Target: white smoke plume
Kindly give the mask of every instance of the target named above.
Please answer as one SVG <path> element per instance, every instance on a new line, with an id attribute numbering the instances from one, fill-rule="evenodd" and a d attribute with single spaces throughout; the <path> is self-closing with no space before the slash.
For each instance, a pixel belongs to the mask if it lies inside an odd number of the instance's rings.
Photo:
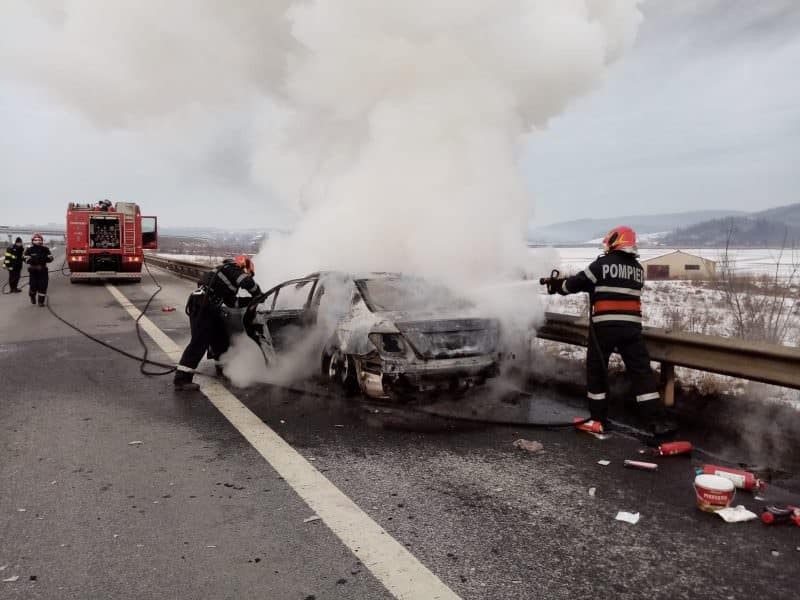
<path id="1" fill-rule="evenodd" d="M 0 57 L 0 75 L 43 88 L 55 98 L 80 110 L 101 127 L 168 128 L 176 138 L 230 110 L 250 113 L 257 126 L 251 177 L 298 211 L 300 218 L 291 238 L 271 241 L 258 261 L 265 284 L 317 269 L 404 270 L 454 279 L 483 280 L 516 273 L 525 257 L 523 241 L 530 201 L 516 164 L 525 135 L 543 126 L 570 101 L 600 84 L 608 67 L 633 42 L 641 17 L 636 0 L 409 0 L 401 3 L 366 0 L 246 0 L 227 4 L 209 0 L 120 0 L 99 3 L 92 0 L 8 0 L 3 3 L 0 30 L 6 48 Z"/>
<path id="2" fill-rule="evenodd" d="M 293 201 L 304 215 L 291 237 L 268 243 L 256 264 L 275 281 L 320 269 L 411 271 L 462 283 L 518 276 L 525 265 L 524 235 L 531 203 L 516 164 L 525 136 L 562 111 L 570 100 L 600 84 L 610 63 L 632 42 L 641 17 L 635 0 L 498 0 L 409 1 L 401 3 L 378 3 L 367 0 L 342 0 L 338 2 L 297 2 L 289 11 L 293 37 L 302 49 L 292 55 L 286 82 L 287 122 L 278 141 L 263 145 L 256 158 L 257 173 L 265 175 L 280 197 Z"/>
<path id="3" fill-rule="evenodd" d="M 642 17 L 636 0 L 407 0 L 398 3 L 369 0 L 242 0 L 226 4 L 211 0 L 114 0 L 8 0 L 3 3 L 0 30 L 6 49 L 0 56 L 0 75 L 44 89 L 58 101 L 83 111 L 94 124 L 105 128 L 164 129 L 192 141 L 196 132 L 232 112 L 250 114 L 251 179 L 265 189 L 265 195 L 294 207 L 300 217 L 291 235 L 269 240 L 256 259 L 258 279 L 264 287 L 318 270 L 401 271 L 440 279 L 474 297 L 476 286 L 518 279 L 525 272 L 550 269 L 529 263 L 525 239 L 531 201 L 517 164 L 526 136 L 542 128 L 571 101 L 601 84 L 609 66 L 632 44 Z M 488 294 L 484 307 L 523 329 L 541 315 L 536 293 L 529 287 L 522 293 Z"/>

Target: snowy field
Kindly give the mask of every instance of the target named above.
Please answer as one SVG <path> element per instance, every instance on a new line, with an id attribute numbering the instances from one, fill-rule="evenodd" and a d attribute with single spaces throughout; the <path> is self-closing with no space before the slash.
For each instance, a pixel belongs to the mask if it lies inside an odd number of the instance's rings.
<path id="1" fill-rule="evenodd" d="M 765 275 L 774 275 L 777 266 L 782 277 L 788 276 L 793 268 L 793 263 L 800 263 L 800 252 L 793 252 L 789 248 L 782 253 L 775 249 L 732 249 L 728 251 L 734 272 L 744 274 Z M 530 252 L 533 257 L 540 258 L 557 256 L 557 263 L 553 266 L 567 273 L 574 273 L 584 268 L 601 253 L 600 249 L 581 247 L 579 248 L 531 248 Z M 679 248 L 684 252 L 716 261 L 719 269 L 725 250 L 712 248 L 692 249 Z M 676 249 L 660 249 L 640 249 L 640 261 L 670 253 Z"/>

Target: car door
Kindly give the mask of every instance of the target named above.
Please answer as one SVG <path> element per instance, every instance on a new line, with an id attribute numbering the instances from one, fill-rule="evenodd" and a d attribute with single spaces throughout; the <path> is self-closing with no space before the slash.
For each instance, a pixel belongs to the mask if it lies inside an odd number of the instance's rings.
<path id="1" fill-rule="evenodd" d="M 264 305 L 271 307 L 264 315 L 264 323 L 271 337 L 274 348 L 277 352 L 285 352 L 290 348 L 306 334 L 307 330 L 313 323 L 313 312 L 310 307 L 312 298 L 317 284 L 317 278 L 306 278 L 286 282 L 268 292 Z M 270 298 L 274 291 L 274 299 Z"/>

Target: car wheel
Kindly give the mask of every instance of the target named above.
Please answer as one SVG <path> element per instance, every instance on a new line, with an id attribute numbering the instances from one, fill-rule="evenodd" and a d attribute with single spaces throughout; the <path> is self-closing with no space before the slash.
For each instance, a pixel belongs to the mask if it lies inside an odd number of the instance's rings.
<path id="1" fill-rule="evenodd" d="M 356 395 L 360 391 L 357 375 L 357 366 L 356 359 L 335 349 L 328 359 L 323 355 L 323 370 L 327 361 L 327 376 L 329 382 L 339 387 L 347 397 Z"/>

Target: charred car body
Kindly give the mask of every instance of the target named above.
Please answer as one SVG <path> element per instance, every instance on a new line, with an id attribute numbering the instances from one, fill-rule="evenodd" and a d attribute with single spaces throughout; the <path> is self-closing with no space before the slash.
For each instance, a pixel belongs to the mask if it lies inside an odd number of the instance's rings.
<path id="1" fill-rule="evenodd" d="M 251 301 L 242 318 L 245 333 L 258 344 L 267 362 L 277 361 L 300 346 L 310 344 L 311 352 L 318 358 L 321 376 L 340 387 L 349 395 L 360 393 L 372 398 L 410 401 L 443 393 L 462 392 L 498 374 L 498 352 L 499 324 L 497 320 L 471 316 L 475 308 L 444 287 L 416 278 L 386 273 L 374 273 L 358 276 L 327 272 L 287 281 L 267 291 Z"/>

